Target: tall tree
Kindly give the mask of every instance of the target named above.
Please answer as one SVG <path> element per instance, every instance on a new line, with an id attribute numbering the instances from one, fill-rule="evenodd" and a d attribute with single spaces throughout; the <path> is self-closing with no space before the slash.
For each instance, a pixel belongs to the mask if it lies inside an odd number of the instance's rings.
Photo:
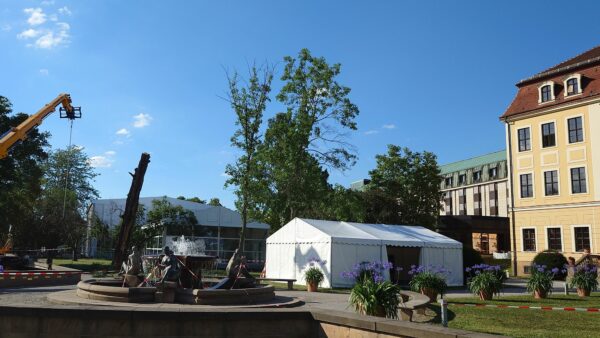
<path id="1" fill-rule="evenodd" d="M 220 199 L 215 197 L 216 198 L 211 198 L 208 203 L 208 205 L 215 206 L 222 206 L 221 201 L 220 203 Z"/>
<path id="2" fill-rule="evenodd" d="M 397 224 L 410 224 L 434 227 L 436 223 L 441 199 L 441 194 L 439 189 L 440 173 L 435 154 L 426 151 L 422 152 L 414 152 L 407 148 L 403 148 L 395 145 L 389 145 L 387 154 L 376 156 L 377 165 L 375 169 L 370 172 L 371 180 L 367 193 L 371 200 L 368 216 L 369 221 Z"/>
<path id="3" fill-rule="evenodd" d="M 260 129 L 264 112 L 269 101 L 269 96 L 273 74 L 272 68 L 267 65 L 262 68 L 252 67 L 247 83 L 242 84 L 237 73 L 228 77 L 229 90 L 228 99 L 236 115 L 236 124 L 238 128 L 231 138 L 231 145 L 241 150 L 241 155 L 234 164 L 227 164 L 225 171 L 229 176 L 224 186 L 236 186 L 235 193 L 237 197 L 236 206 L 241 214 L 242 222 L 239 247 L 242 254 L 245 249 L 245 231 L 248 220 L 249 210 L 256 210 L 256 191 L 261 179 L 257 155 L 258 149 L 261 144 L 261 138 Z M 213 205 L 213 198 L 209 204 Z"/>
<path id="4" fill-rule="evenodd" d="M 265 136 L 264 146 L 261 146 L 260 155 L 267 192 L 259 195 L 263 199 L 259 205 L 262 210 L 263 219 L 268 220 L 275 229 L 295 217 L 314 214 L 327 193 L 331 188 L 327 182 L 328 174 L 324 168 L 346 170 L 356 162 L 353 146 L 346 141 L 344 130 L 356 130 L 355 119 L 359 112 L 358 108 L 349 99 L 350 88 L 341 85 L 337 80 L 341 68 L 340 64 L 329 65 L 323 57 L 313 57 L 308 49 L 302 49 L 297 58 L 289 57 L 283 58 L 286 64 L 281 79 L 285 84 L 276 98 L 287 107 L 286 112 L 277 114 L 270 120 Z"/>
<path id="5" fill-rule="evenodd" d="M 13 228 L 13 236 L 15 247 L 34 247 L 38 238 L 34 220 L 34 210 L 35 204 L 41 193 L 41 186 L 43 175 L 42 165 L 48 155 L 44 149 L 48 146 L 47 139 L 50 133 L 41 133 L 35 128 L 28 133 L 27 139 L 14 147 L 8 157 L 0 159 L 0 234 L 6 235 L 11 224 Z M 0 135 L 17 126 L 29 116 L 23 113 L 13 114 L 11 102 L 5 97 L 0 96 Z"/>
<path id="6" fill-rule="evenodd" d="M 43 192 L 38 205 L 38 215 L 42 226 L 48 233 L 46 241 L 52 238 L 52 234 L 59 234 L 59 242 L 45 244 L 50 247 L 59 244 L 67 244 L 73 251 L 73 258 L 77 260 L 77 254 L 86 231 L 86 222 L 84 221 L 87 209 L 93 199 L 99 198 L 99 194 L 93 185 L 94 178 L 98 175 L 90 164 L 89 158 L 80 147 L 73 146 L 66 149 L 60 149 L 52 152 L 44 166 L 44 173 Z"/>

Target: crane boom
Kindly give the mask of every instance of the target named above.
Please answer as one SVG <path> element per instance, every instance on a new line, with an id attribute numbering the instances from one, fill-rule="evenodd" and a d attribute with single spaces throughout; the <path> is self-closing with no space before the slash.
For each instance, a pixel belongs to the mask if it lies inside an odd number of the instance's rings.
<path id="1" fill-rule="evenodd" d="M 81 117 L 80 107 L 73 107 L 71 103 L 71 98 L 69 94 L 63 93 L 57 96 L 57 97 L 34 114 L 30 116 L 18 126 L 13 128 L 0 137 L 0 159 L 5 158 L 8 154 L 10 148 L 14 146 L 17 142 L 25 140 L 28 132 L 42 123 L 43 119 L 53 112 L 54 112 L 57 106 L 62 105 L 60 118 L 68 118 L 72 120 Z"/>

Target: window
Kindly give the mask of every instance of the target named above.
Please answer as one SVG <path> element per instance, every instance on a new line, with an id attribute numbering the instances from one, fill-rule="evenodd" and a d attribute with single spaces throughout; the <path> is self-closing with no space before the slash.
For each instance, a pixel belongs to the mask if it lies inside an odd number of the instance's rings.
<path id="1" fill-rule="evenodd" d="M 466 215 L 466 189 L 462 189 L 460 190 L 459 191 L 459 215 Z"/>
<path id="2" fill-rule="evenodd" d="M 497 199 L 498 190 L 497 183 L 495 183 L 489 186 L 489 198 L 490 216 L 498 216 L 498 202 L 497 204 L 498 197 Z"/>
<path id="3" fill-rule="evenodd" d="M 447 187 L 451 187 L 452 185 L 452 177 L 448 177 L 446 178 L 445 179 L 445 186 Z"/>
<path id="4" fill-rule="evenodd" d="M 541 102 L 547 102 L 552 100 L 552 90 L 551 85 L 546 85 L 541 88 Z"/>
<path id="5" fill-rule="evenodd" d="M 562 242 L 561 229 L 558 227 L 553 227 L 551 228 L 547 228 L 547 232 L 548 248 L 550 250 L 562 251 Z"/>
<path id="6" fill-rule="evenodd" d="M 475 186 L 473 189 L 473 201 L 474 215 L 478 216 L 482 216 L 481 201 L 481 186 Z"/>
<path id="7" fill-rule="evenodd" d="M 535 229 L 523 229 L 523 251 L 536 251 Z"/>
<path id="8" fill-rule="evenodd" d="M 466 184 L 466 174 L 463 174 L 459 175 L 459 184 L 461 185 Z"/>
<path id="9" fill-rule="evenodd" d="M 473 174 L 473 181 L 475 182 L 479 182 L 481 179 L 481 172 L 480 170 L 478 171 L 474 171 Z"/>
<path id="10" fill-rule="evenodd" d="M 559 194 L 558 179 L 558 172 L 555 170 L 551 170 L 553 171 L 548 171 L 544 172 L 545 186 L 545 194 L 546 196 L 557 195 Z"/>
<path id="11" fill-rule="evenodd" d="M 542 145 L 544 148 L 547 147 L 551 147 L 556 145 L 555 136 L 555 126 L 553 122 L 550 123 L 542 124 Z"/>
<path id="12" fill-rule="evenodd" d="M 453 194 L 449 191 L 445 193 L 445 211 L 446 215 L 452 215 L 453 213 L 452 195 Z"/>
<path id="13" fill-rule="evenodd" d="M 519 151 L 526 151 L 531 149 L 530 140 L 530 129 L 528 128 L 521 128 L 523 129 L 518 129 L 518 135 Z"/>
<path id="14" fill-rule="evenodd" d="M 532 174 L 521 174 L 520 177 L 521 198 L 524 198 L 533 197 L 533 189 Z"/>
<path id="15" fill-rule="evenodd" d="M 571 118 L 567 120 L 568 122 L 568 129 L 569 143 L 583 142 L 583 136 L 582 117 L 574 117 L 576 118 Z"/>
<path id="16" fill-rule="evenodd" d="M 497 176 L 497 169 L 495 166 L 494 168 L 490 168 L 488 171 L 489 178 L 491 179 L 495 179 Z"/>
<path id="17" fill-rule="evenodd" d="M 580 252 L 585 250 L 586 249 L 590 249 L 590 238 L 589 227 L 585 226 L 586 227 L 574 227 L 574 232 L 575 250 L 576 252 Z"/>
<path id="18" fill-rule="evenodd" d="M 576 78 L 572 78 L 566 81 L 566 91 L 567 95 L 571 95 L 578 94 L 579 92 L 579 88 L 578 79 Z"/>
<path id="19" fill-rule="evenodd" d="M 585 193 L 587 192 L 586 181 L 586 175 L 584 166 L 579 168 L 573 168 L 569 171 L 571 171 L 571 181 L 572 193 L 574 194 L 581 193 Z"/>

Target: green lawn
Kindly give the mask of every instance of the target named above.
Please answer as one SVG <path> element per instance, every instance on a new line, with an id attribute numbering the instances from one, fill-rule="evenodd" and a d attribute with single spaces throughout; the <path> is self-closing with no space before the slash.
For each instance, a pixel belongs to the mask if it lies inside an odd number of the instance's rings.
<path id="1" fill-rule="evenodd" d="M 455 299 L 449 299 L 449 327 L 487 333 L 500 334 L 516 337 L 600 337 L 600 313 L 573 312 L 524 309 L 512 309 L 452 306 L 453 303 L 478 303 L 512 305 L 548 306 L 561 307 L 580 307 L 584 308 L 600 306 L 600 293 L 595 293 L 590 297 L 581 299 L 575 295 L 555 295 L 543 300 L 536 300 L 531 296 L 511 296 L 499 297 L 493 301 L 483 302 L 474 297 Z M 432 304 L 431 309 L 435 311 L 437 315 L 430 321 L 439 323 L 439 304 Z"/>
<path id="2" fill-rule="evenodd" d="M 70 268 L 81 270 L 86 272 L 90 272 L 108 270 L 112 270 L 111 260 L 103 259 L 80 259 L 76 261 L 69 259 L 53 259 L 53 265 L 56 266 L 58 265 Z"/>

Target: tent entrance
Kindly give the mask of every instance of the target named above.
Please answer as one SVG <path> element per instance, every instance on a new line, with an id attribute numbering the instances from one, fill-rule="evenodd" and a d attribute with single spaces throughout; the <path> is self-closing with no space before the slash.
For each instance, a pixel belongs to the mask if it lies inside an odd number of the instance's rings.
<path id="1" fill-rule="evenodd" d="M 404 285 L 409 283 L 410 277 L 409 273 L 411 265 L 419 265 L 420 252 L 421 248 L 415 247 L 386 246 L 388 261 L 392 263 L 394 267 L 400 267 L 404 270 L 398 272 L 393 268 L 390 273 L 391 282 Z"/>

